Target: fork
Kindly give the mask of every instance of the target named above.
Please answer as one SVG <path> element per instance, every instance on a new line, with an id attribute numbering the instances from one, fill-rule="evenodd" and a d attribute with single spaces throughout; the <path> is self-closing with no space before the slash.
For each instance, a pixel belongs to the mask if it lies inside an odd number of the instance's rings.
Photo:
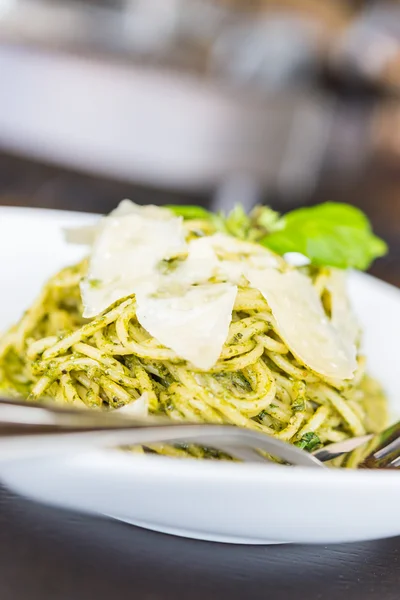
<path id="1" fill-rule="evenodd" d="M 0 460 L 6 460 L 53 454 L 57 452 L 76 451 L 90 447 L 109 447 L 161 443 L 194 443 L 218 449 L 244 462 L 261 462 L 276 465 L 269 457 L 275 457 L 290 465 L 317 468 L 324 468 L 323 462 L 353 451 L 368 443 L 367 457 L 362 463 L 363 468 L 376 468 L 395 467 L 400 460 L 400 425 L 396 424 L 378 436 L 364 436 L 329 445 L 311 454 L 293 445 L 261 432 L 241 428 L 231 425 L 184 423 L 160 417 L 133 418 L 126 414 L 71 408 L 63 408 L 45 403 L 34 403 L 0 398 Z"/>
<path id="2" fill-rule="evenodd" d="M 322 462 L 328 462 L 342 455 L 346 455 L 347 462 L 355 453 L 358 460 L 357 469 L 385 469 L 396 468 L 400 466 L 400 422 L 397 422 L 379 433 L 356 437 L 345 440 L 341 442 L 331 444 L 313 452 L 313 456 Z"/>

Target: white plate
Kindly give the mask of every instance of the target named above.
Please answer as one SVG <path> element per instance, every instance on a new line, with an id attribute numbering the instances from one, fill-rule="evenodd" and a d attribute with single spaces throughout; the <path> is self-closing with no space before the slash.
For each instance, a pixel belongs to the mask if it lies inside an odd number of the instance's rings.
<path id="1" fill-rule="evenodd" d="M 108 515 L 124 521 L 161 531 L 203 539 L 244 543 L 314 542 L 325 543 L 372 539 L 400 534 L 400 474 L 384 472 L 349 472 L 337 470 L 328 472 L 280 467 L 269 468 L 262 465 L 244 465 L 138 456 L 111 450 L 45 458 L 41 460 L 23 460 L 0 464 L 0 477 L 12 488 L 37 500 L 83 511 Z M 45 279 L 58 268 L 78 260 L 83 250 L 64 244 L 60 229 L 66 225 L 93 222 L 93 216 L 61 212 L 26 209 L 0 208 L 0 329 L 6 328 L 28 306 Z M 357 274 L 351 277 L 351 294 L 356 310 L 365 329 L 365 344 L 371 373 L 381 379 L 390 397 L 394 417 L 400 413 L 400 400 L 398 391 L 400 322 L 400 292 L 395 289 L 368 276 Z"/>

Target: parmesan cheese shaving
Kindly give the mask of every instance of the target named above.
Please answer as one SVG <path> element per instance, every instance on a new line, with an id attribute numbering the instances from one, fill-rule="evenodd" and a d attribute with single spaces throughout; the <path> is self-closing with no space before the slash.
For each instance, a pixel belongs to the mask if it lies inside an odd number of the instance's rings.
<path id="1" fill-rule="evenodd" d="M 215 274 L 218 268 L 219 264 L 216 254 L 212 246 L 209 242 L 209 238 L 206 237 L 192 240 L 188 245 L 188 254 L 186 259 L 170 274 L 169 279 L 183 284 L 190 285 L 206 282 Z"/>
<path id="2" fill-rule="evenodd" d="M 336 269 L 331 269 L 327 284 L 327 287 L 331 295 L 331 317 L 332 323 L 340 335 L 342 339 L 351 345 L 355 345 L 360 337 L 360 326 L 352 310 L 348 296 L 346 284 L 347 280 L 347 271 Z"/>
<path id="3" fill-rule="evenodd" d="M 217 361 L 227 337 L 237 291 L 237 287 L 230 284 L 212 284 L 189 288 L 183 295 L 159 298 L 151 295 L 138 292 L 136 296 L 137 302 L 137 318 L 141 325 L 156 339 L 165 346 L 175 351 L 177 355 L 190 362 L 197 368 L 207 370 L 211 368 Z"/>
<path id="4" fill-rule="evenodd" d="M 282 273 L 271 268 L 263 270 L 251 270 L 248 274 L 249 283 L 261 292 L 268 304 L 276 320 L 278 332 L 292 353 L 299 361 L 317 373 L 329 378 L 344 379 L 351 379 L 357 366 L 356 359 L 356 346 L 347 340 L 342 339 L 339 332 L 325 313 L 320 299 L 309 278 L 295 270 Z"/>
<path id="5" fill-rule="evenodd" d="M 101 217 L 97 223 L 93 225 L 64 229 L 65 240 L 69 243 L 79 245 L 86 245 L 91 246 L 94 244 L 97 237 L 102 230 L 105 224 L 110 217 L 123 217 L 132 214 L 137 214 L 159 220 L 166 220 L 174 218 L 171 212 L 165 208 L 152 205 L 141 206 L 136 204 L 130 200 L 125 199 L 106 217 Z"/>
<path id="6" fill-rule="evenodd" d="M 139 213 L 134 213 L 121 217 L 108 217 L 105 221 L 93 247 L 88 274 L 81 286 L 85 317 L 91 317 L 95 316 L 107 308 L 114 302 L 122 298 L 133 294 L 142 285 L 154 282 L 157 277 L 157 266 L 161 260 L 170 258 L 178 253 L 186 250 L 183 226 L 180 218 L 173 218 L 166 220 L 158 220 Z"/>

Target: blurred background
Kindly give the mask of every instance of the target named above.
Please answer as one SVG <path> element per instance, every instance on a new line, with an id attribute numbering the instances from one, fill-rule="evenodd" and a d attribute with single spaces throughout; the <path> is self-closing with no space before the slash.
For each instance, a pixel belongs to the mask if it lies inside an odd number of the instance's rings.
<path id="1" fill-rule="evenodd" d="M 107 212 L 126 196 L 139 203 L 197 203 L 226 211 L 239 201 L 249 208 L 262 201 L 281 211 L 326 200 L 349 202 L 361 207 L 370 217 L 377 233 L 389 242 L 391 253 L 372 267 L 375 274 L 400 286 L 400 1 L 381 0 L 21 0 L 0 0 L 0 204 Z"/>

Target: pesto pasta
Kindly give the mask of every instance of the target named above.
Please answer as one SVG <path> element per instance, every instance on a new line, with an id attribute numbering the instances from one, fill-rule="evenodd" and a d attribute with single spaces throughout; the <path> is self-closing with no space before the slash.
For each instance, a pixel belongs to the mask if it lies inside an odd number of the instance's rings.
<path id="1" fill-rule="evenodd" d="M 201 362 L 207 353 L 207 345 L 196 362 L 193 347 L 186 357 L 151 333 L 154 320 L 144 320 L 143 283 L 130 294 L 124 289 L 117 298 L 101 290 L 107 307 L 88 317 L 87 301 L 103 286 L 103 281 L 95 276 L 94 249 L 88 259 L 60 271 L 46 283 L 41 293 L 17 324 L 0 338 L 0 389 L 3 393 L 35 399 L 51 399 L 57 403 L 106 410 L 119 410 L 124 407 L 136 407 L 143 413 L 166 415 L 171 419 L 195 422 L 228 423 L 262 432 L 310 450 L 318 446 L 383 429 L 387 416 L 386 401 L 379 385 L 366 375 L 366 360 L 359 350 L 359 334 L 354 334 L 354 368 L 350 378 L 332 376 L 334 365 L 324 373 L 307 363 L 311 350 L 300 329 L 301 311 L 288 324 L 275 305 L 274 298 L 250 283 L 256 278 L 242 271 L 238 274 L 234 266 L 245 265 L 259 257 L 260 245 L 247 236 L 245 241 L 227 231 L 225 241 L 212 247 L 219 264 L 210 275 L 189 284 L 191 295 L 200 293 L 206 279 L 207 291 L 229 284 L 234 287 L 232 306 L 216 359 L 208 368 Z M 332 285 L 336 267 L 307 264 L 296 268 L 268 249 L 268 257 L 276 261 L 274 269 L 281 277 L 295 272 L 322 308 L 325 326 L 333 329 L 336 292 Z M 175 274 L 184 266 L 188 251 L 176 248 L 170 257 L 157 258 L 157 270 L 163 284 L 148 294 L 153 302 L 163 302 L 172 296 L 187 299 L 187 288 L 182 292 L 183 278 L 173 280 L 173 293 L 165 284 L 169 273 Z M 184 244 L 213 237 L 218 229 L 215 222 L 201 215 L 201 218 L 178 219 L 184 233 Z M 152 447 L 150 451 L 176 456 L 221 457 L 212 450 L 195 446 L 159 446 Z M 205 301 L 196 305 L 195 319 L 201 328 L 207 330 L 207 318 L 200 322 Z M 258 277 L 268 277 L 270 266 L 256 264 Z M 198 257 L 189 270 L 191 278 L 200 263 Z M 344 337 L 349 331 L 348 320 L 339 330 Z M 293 297 L 295 302 L 302 289 L 296 286 Z M 174 323 L 175 338 L 179 336 L 179 324 Z M 215 340 L 219 335 L 215 328 L 209 335 Z M 229 269 L 218 271 L 219 265 L 228 265 Z M 167 334 L 158 324 L 161 338 Z M 166 328 L 167 316 L 160 325 Z"/>

